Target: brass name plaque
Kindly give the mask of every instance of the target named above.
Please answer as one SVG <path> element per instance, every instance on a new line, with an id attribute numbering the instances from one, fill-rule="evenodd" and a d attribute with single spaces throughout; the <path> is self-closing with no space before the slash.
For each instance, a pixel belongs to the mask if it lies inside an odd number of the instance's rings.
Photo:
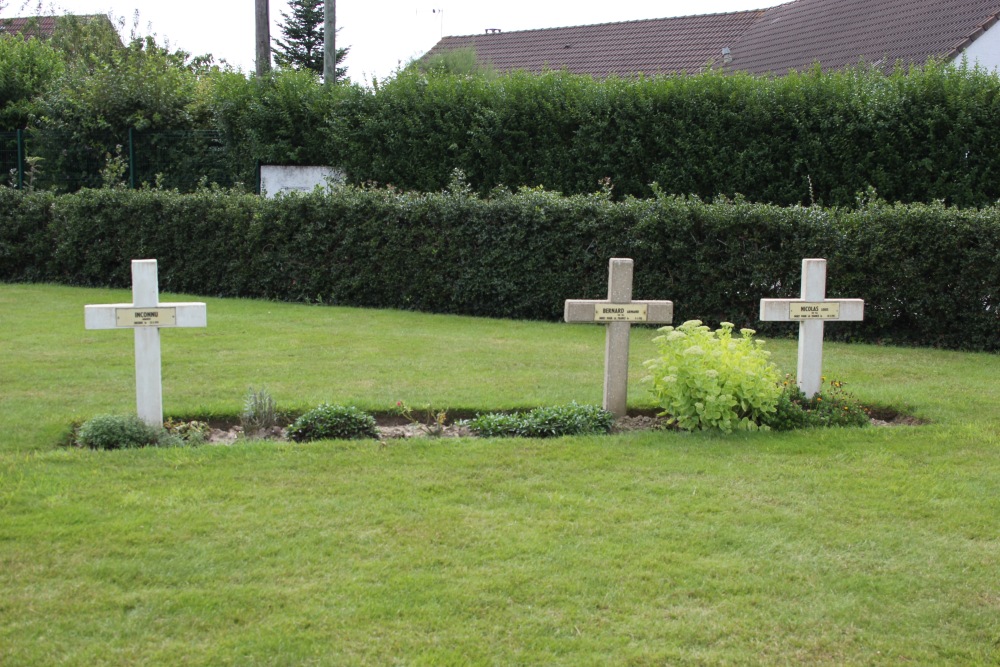
<path id="1" fill-rule="evenodd" d="M 165 327 L 176 326 L 176 308 L 149 307 L 151 308 L 115 308 L 116 326 L 122 328 L 151 327 Z"/>
<path id="2" fill-rule="evenodd" d="M 648 318 L 646 304 L 600 304 L 595 306 L 594 322 L 646 322 Z"/>
<path id="3" fill-rule="evenodd" d="M 789 320 L 796 320 L 823 319 L 836 320 L 840 318 L 840 303 L 806 302 L 793 302 L 789 304 Z"/>

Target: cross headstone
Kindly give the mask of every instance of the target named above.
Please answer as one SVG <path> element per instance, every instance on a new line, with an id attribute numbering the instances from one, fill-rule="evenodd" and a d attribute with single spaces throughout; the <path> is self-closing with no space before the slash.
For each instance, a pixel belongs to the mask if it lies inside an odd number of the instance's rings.
<path id="1" fill-rule="evenodd" d="M 85 305 L 85 329 L 134 329 L 137 413 L 140 419 L 149 424 L 159 426 L 163 424 L 160 340 L 160 328 L 171 327 L 207 327 L 206 303 L 197 302 L 159 302 L 157 262 L 153 260 L 133 260 L 131 264 L 133 303 Z"/>
<path id="2" fill-rule="evenodd" d="M 800 299 L 761 299 L 760 304 L 760 320 L 765 321 L 799 321 L 799 335 L 797 373 L 798 386 L 806 396 L 811 398 L 820 392 L 822 381 L 822 354 L 824 330 L 824 323 L 828 321 L 863 321 L 864 301 L 860 299 L 826 299 L 826 259 L 804 259 L 802 263 L 801 294 Z"/>
<path id="3" fill-rule="evenodd" d="M 633 260 L 625 258 L 611 258 L 609 264 L 608 298 L 604 300 L 565 300 L 564 320 L 568 323 L 606 324 L 606 335 L 603 407 L 618 417 L 625 416 L 627 405 L 628 358 L 631 323 L 658 323 L 667 324 L 672 321 L 673 301 L 632 301 Z"/>

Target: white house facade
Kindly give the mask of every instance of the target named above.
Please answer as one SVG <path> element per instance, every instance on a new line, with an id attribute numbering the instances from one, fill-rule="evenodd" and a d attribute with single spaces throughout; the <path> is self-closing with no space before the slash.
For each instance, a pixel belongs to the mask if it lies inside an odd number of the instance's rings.
<path id="1" fill-rule="evenodd" d="M 974 63 L 985 69 L 996 71 L 1000 71 L 1000 22 L 992 26 L 981 35 L 955 59 L 960 60 L 964 57 L 971 67 Z"/>

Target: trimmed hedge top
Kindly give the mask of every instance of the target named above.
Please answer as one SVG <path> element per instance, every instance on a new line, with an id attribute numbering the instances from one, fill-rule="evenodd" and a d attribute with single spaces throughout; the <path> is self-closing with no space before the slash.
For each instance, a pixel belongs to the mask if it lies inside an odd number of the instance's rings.
<path id="1" fill-rule="evenodd" d="M 354 86 L 324 87 L 308 77 L 284 74 L 257 81 L 231 75 L 215 87 L 215 119 L 244 182 L 251 182 L 255 160 L 283 164 L 326 164 L 344 168 L 350 182 L 390 184 L 406 190 L 437 191 L 447 186 L 453 169 L 462 169 L 474 190 L 484 197 L 495 187 L 539 186 L 566 194 L 589 194 L 606 178 L 614 185 L 615 198 L 652 196 L 651 183 L 658 183 L 664 192 L 710 199 L 720 194 L 779 205 L 854 206 L 856 194 L 873 186 L 887 201 L 943 202 L 963 207 L 989 205 L 1000 197 L 1000 77 L 981 70 L 933 63 L 888 75 L 862 66 L 847 71 L 794 73 L 781 77 L 755 77 L 742 73 L 602 80 L 553 71 L 538 76 L 521 72 L 491 78 L 403 72 L 372 90 Z"/>
<path id="2" fill-rule="evenodd" d="M 874 200 L 853 208 L 781 207 L 722 199 L 711 202 L 661 195 L 651 199 L 613 201 L 607 192 L 567 197 L 538 189 L 498 190 L 481 199 L 457 179 L 445 192 L 416 194 L 386 189 L 343 187 L 329 194 L 292 195 L 273 199 L 208 190 L 189 195 L 163 191 L 85 190 L 73 195 L 23 194 L 0 187 L 0 281 L 56 281 L 73 285 L 128 287 L 130 259 L 149 256 L 159 259 L 161 289 L 203 295 L 249 297 L 521 319 L 560 320 L 566 298 L 604 298 L 610 256 L 635 259 L 635 298 L 672 299 L 676 320 L 726 321 L 779 335 L 792 335 L 787 325 L 758 323 L 759 299 L 798 296 L 802 257 L 828 258 L 828 295 L 865 299 L 866 321 L 829 328 L 830 338 L 1000 351 L 1000 207 L 957 209 L 938 204 L 890 205 Z"/>

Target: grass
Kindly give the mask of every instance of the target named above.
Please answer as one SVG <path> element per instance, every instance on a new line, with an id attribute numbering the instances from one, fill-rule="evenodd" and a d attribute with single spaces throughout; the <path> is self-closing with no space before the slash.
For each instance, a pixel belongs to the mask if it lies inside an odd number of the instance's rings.
<path id="1" fill-rule="evenodd" d="M 100 452 L 60 449 L 53 444 L 70 419 L 133 409 L 132 346 L 128 332 L 82 330 L 83 304 L 129 300 L 123 292 L 5 284 L 0 292 L 0 664 L 134 665 L 471 664 L 1000 664 L 1000 415 L 1000 356 L 927 350 L 827 345 L 825 369 L 866 402 L 902 406 L 933 423 L 927 426 L 733 435 L 653 433 L 546 441 L 430 440 L 392 444 L 336 442 Z M 601 400 L 601 328 L 209 299 L 209 329 L 163 333 L 165 410 L 169 414 L 238 414 L 247 387 L 266 384 L 283 408 L 303 409 L 327 400 L 387 411 L 397 402 L 482 410 Z M 634 332 L 629 403 L 648 407 L 639 379 L 653 332 Z M 794 372 L 794 341 L 770 341 L 778 365 Z"/>

